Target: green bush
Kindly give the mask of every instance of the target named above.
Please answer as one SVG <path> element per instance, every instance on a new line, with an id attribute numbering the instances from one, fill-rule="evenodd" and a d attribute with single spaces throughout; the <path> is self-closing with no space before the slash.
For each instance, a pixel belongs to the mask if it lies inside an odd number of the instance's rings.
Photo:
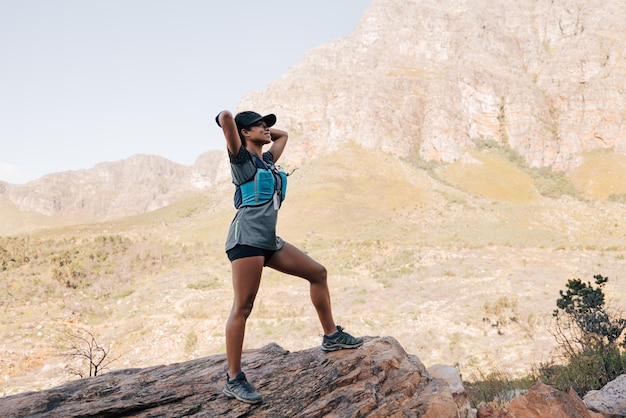
<path id="1" fill-rule="evenodd" d="M 589 391 L 598 389 L 626 371 L 626 354 L 623 349 L 625 343 L 619 344 L 626 327 L 626 320 L 607 308 L 603 289 L 609 279 L 600 275 L 595 275 L 595 285 L 576 279 L 568 280 L 566 291 L 560 291 L 560 297 L 557 301 L 557 308 L 554 312 L 555 324 L 552 331 L 558 343 L 557 361 L 560 357 L 560 362 L 553 361 L 539 366 L 538 373 L 542 381 L 561 390 L 568 390 L 571 386 L 581 397 Z"/>
<path id="2" fill-rule="evenodd" d="M 507 373 L 500 371 L 473 376 L 473 381 L 464 383 L 471 405 L 475 408 L 480 402 L 485 402 L 497 408 L 505 408 L 513 397 L 521 394 L 532 386 L 538 380 L 565 392 L 572 388 L 582 397 L 591 390 L 597 390 L 626 372 L 626 341 L 624 337 L 626 321 L 607 307 L 603 289 L 609 279 L 600 275 L 595 275 L 595 286 L 589 282 L 584 282 L 579 279 L 569 280 L 566 285 L 567 291 L 560 291 L 560 298 L 556 301 L 557 308 L 554 312 L 554 326 L 551 331 L 557 341 L 557 351 L 551 361 L 539 365 L 525 377 L 520 379 L 513 379 Z"/>
<path id="3" fill-rule="evenodd" d="M 626 328 L 626 320 L 609 311 L 605 304 L 605 297 L 603 289 L 609 279 L 600 275 L 594 275 L 596 288 L 589 282 L 585 283 L 578 279 L 568 280 L 566 292 L 560 291 L 560 297 L 557 301 L 557 308 L 553 314 L 556 319 L 557 332 L 563 344 L 567 354 L 572 355 L 589 350 L 614 348 Z"/>
<path id="4" fill-rule="evenodd" d="M 572 387 L 581 397 L 591 390 L 597 390 L 626 371 L 626 356 L 616 347 L 610 349 L 590 348 L 569 357 L 565 365 L 559 365 L 553 362 L 540 365 L 538 370 L 540 380 L 544 383 L 566 392 Z"/>

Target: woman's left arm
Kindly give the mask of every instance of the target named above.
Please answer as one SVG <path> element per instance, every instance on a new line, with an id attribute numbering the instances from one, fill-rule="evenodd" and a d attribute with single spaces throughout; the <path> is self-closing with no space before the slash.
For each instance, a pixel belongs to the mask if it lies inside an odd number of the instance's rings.
<path id="1" fill-rule="evenodd" d="M 277 162 L 282 154 L 287 142 L 288 136 L 287 132 L 279 129 L 273 128 L 269 128 L 271 136 L 272 141 L 272 145 L 270 146 L 269 150 L 272 154 L 274 162 Z"/>

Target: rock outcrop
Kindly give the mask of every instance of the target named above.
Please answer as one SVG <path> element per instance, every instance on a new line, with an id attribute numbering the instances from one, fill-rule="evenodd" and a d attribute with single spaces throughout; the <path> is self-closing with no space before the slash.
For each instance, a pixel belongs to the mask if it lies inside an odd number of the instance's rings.
<path id="1" fill-rule="evenodd" d="M 565 393 L 538 381 L 525 395 L 515 397 L 505 410 L 482 402 L 476 411 L 472 409 L 457 370 L 452 366 L 436 365 L 426 369 L 417 356 L 408 354 L 393 337 L 366 337 L 366 343 L 359 349 L 327 353 L 316 347 L 297 352 L 290 352 L 273 343 L 259 349 L 244 351 L 243 364 L 248 378 L 264 397 L 263 404 L 250 405 L 226 398 L 221 391 L 225 382 L 226 364 L 225 354 L 179 363 L 143 368 L 118 370 L 98 376 L 74 381 L 52 389 L 0 398 L 0 414 L 3 418 L 42 417 L 64 418 L 93 416 L 102 417 L 183 417 L 245 416 L 256 417 L 331 417 L 516 418 L 603 418 L 624 416 L 624 385 L 626 375 L 621 376 L 598 391 L 589 392 L 583 400 L 572 390 Z"/>
<path id="2" fill-rule="evenodd" d="M 438 365 L 429 366 L 427 370 L 429 375 L 433 378 L 444 380 L 448 385 L 458 409 L 460 417 L 467 417 L 474 416 L 469 402 L 467 393 L 464 387 L 460 376 L 458 370 L 454 367 L 447 365 L 436 364 Z"/>
<path id="3" fill-rule="evenodd" d="M 497 410 L 482 402 L 478 407 L 477 418 L 587 418 L 603 418 L 603 415 L 589 410 L 578 396 L 575 391 L 563 392 L 552 387 L 538 382 L 523 396 L 517 397 L 512 400 L 507 410 Z"/>
<path id="4" fill-rule="evenodd" d="M 583 398 L 585 405 L 590 409 L 601 413 L 605 416 L 617 416 L 621 417 L 626 416 L 626 374 L 622 374 L 617 378 L 607 384 L 599 390 L 587 393 Z"/>
<path id="5" fill-rule="evenodd" d="M 606 3 L 601 0 L 541 0 L 532 2 L 512 0 L 423 0 L 417 1 L 373 0 L 353 34 L 310 50 L 302 61 L 264 91 L 250 94 L 241 102 L 241 107 L 277 112 L 282 125 L 302 137 L 287 151 L 301 158 L 316 156 L 328 149 L 337 149 L 346 141 L 354 140 L 366 146 L 408 157 L 416 151 L 426 160 L 449 162 L 470 158 L 466 150 L 476 148 L 476 141 L 490 140 L 511 148 L 521 155 L 530 166 L 565 170 L 579 164 L 585 150 L 604 149 L 626 154 L 626 93 L 623 87 L 626 70 L 624 57 L 626 24 L 626 4 L 619 2 Z"/>
<path id="6" fill-rule="evenodd" d="M 174 417 L 189 416 L 202 417 L 225 416 L 286 417 L 407 417 L 455 418 L 459 416 L 459 409 L 448 384 L 442 379 L 432 378 L 416 356 L 407 354 L 397 341 L 391 337 L 375 338 L 369 337 L 361 348 L 330 353 L 323 353 L 319 347 L 291 353 L 274 344 L 244 352 L 243 362 L 248 378 L 265 397 L 261 405 L 250 405 L 226 398 L 221 391 L 225 380 L 226 360 L 224 354 L 176 364 L 139 369 L 119 370 L 95 377 L 74 381 L 50 390 L 21 394 L 0 399 L 0 416 L 8 418 L 25 417 L 130 416 L 137 417 L 160 416 Z M 461 407 L 465 412 L 470 406 L 466 403 Z"/>

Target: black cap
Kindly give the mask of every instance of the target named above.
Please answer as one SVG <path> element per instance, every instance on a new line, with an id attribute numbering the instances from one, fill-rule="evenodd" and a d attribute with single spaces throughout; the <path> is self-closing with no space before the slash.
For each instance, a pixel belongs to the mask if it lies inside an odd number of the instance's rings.
<path id="1" fill-rule="evenodd" d="M 239 113 L 235 116 L 235 120 L 238 130 L 249 127 L 257 123 L 257 122 L 264 121 L 268 127 L 273 126 L 276 122 L 277 118 L 274 114 L 270 114 L 263 116 L 255 112 L 251 111 L 245 111 Z"/>

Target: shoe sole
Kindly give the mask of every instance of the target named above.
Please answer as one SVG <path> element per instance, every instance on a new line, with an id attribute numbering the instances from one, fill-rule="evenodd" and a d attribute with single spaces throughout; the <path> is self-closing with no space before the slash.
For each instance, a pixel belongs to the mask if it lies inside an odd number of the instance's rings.
<path id="1" fill-rule="evenodd" d="M 364 343 L 360 343 L 356 345 L 339 344 L 335 344 L 328 346 L 326 346 L 322 345 L 322 350 L 326 352 L 330 352 L 337 351 L 343 349 L 354 349 L 362 346 L 363 344 Z"/>
<path id="2" fill-rule="evenodd" d="M 223 388 L 222 392 L 230 399 L 234 398 L 242 402 L 250 404 L 257 404 L 262 402 L 262 398 L 256 399 L 246 399 L 239 396 L 233 392 L 230 391 L 225 388 Z"/>

